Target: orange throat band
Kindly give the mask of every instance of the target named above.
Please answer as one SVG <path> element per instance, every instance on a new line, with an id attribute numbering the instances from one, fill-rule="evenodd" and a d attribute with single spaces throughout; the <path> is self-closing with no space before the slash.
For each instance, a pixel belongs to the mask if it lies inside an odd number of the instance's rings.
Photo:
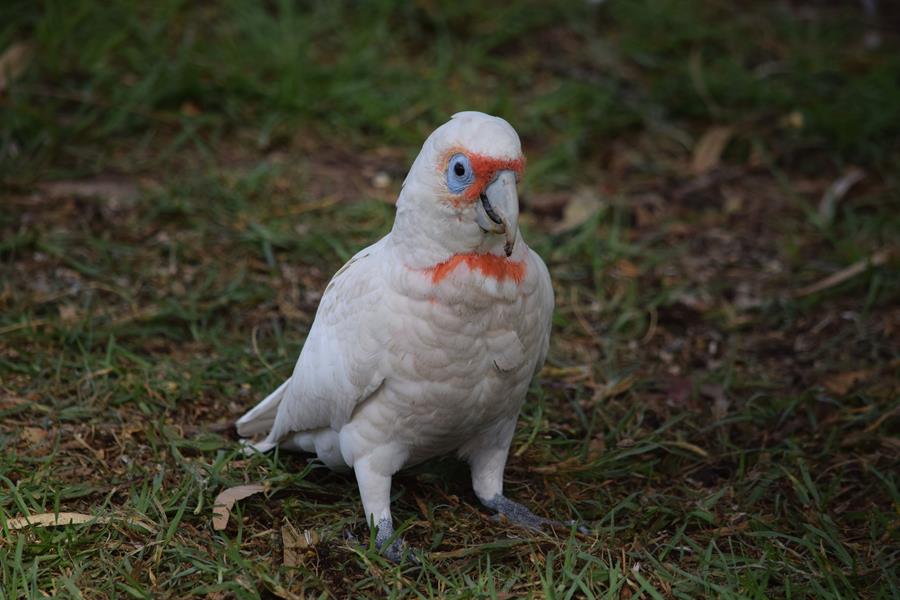
<path id="1" fill-rule="evenodd" d="M 433 284 L 437 285 L 454 271 L 460 264 L 465 264 L 470 271 L 478 271 L 486 277 L 502 282 L 507 279 L 519 284 L 523 280 L 526 269 L 524 262 L 516 262 L 504 257 L 491 254 L 472 254 L 457 254 L 445 261 L 425 270 L 430 276 Z"/>

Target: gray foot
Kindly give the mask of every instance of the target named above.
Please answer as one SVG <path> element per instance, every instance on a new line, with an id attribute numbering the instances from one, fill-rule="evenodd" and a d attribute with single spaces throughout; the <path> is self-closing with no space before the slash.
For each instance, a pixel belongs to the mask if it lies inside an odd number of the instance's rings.
<path id="1" fill-rule="evenodd" d="M 376 545 L 382 555 L 390 561 L 397 564 L 401 563 L 405 556 L 414 562 L 418 562 L 405 543 L 402 538 L 397 538 L 392 541 L 391 540 L 395 533 L 392 521 L 391 519 L 382 519 L 379 523 L 375 539 Z"/>
<path id="2" fill-rule="evenodd" d="M 497 513 L 496 518 L 505 518 L 512 523 L 534 530 L 543 530 L 546 526 L 570 528 L 574 525 L 579 532 L 585 534 L 590 533 L 587 528 L 572 521 L 564 522 L 537 516 L 523 505 L 509 499 L 500 493 L 489 500 L 480 499 L 483 505 Z"/>

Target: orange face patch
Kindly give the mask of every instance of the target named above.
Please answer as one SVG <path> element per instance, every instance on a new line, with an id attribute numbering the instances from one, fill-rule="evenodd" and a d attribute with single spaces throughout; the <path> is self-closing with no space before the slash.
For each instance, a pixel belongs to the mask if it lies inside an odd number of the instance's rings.
<path id="1" fill-rule="evenodd" d="M 437 285 L 463 263 L 472 271 L 477 271 L 489 278 L 495 279 L 500 282 L 509 279 L 519 285 L 525 276 L 525 263 L 512 261 L 505 257 L 489 254 L 472 254 L 456 254 L 446 261 L 424 271 L 429 274 L 433 284 Z"/>
<path id="2" fill-rule="evenodd" d="M 475 178 L 472 184 L 452 202 L 456 205 L 468 204 L 475 201 L 492 181 L 497 173 L 504 170 L 510 170 L 514 172 L 520 177 L 524 173 L 525 161 L 524 157 L 513 159 L 499 159 L 482 155 L 465 152 L 457 149 L 448 153 L 443 163 L 442 168 L 446 169 L 449 158 L 456 154 L 465 154 L 468 159 L 475 174 Z"/>

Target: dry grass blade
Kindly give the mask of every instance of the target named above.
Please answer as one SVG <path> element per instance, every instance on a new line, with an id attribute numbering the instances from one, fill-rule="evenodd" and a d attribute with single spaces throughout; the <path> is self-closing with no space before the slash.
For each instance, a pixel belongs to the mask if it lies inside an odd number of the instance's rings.
<path id="1" fill-rule="evenodd" d="M 827 223 L 832 221 L 837 204 L 849 191 L 854 185 L 865 178 L 865 172 L 859 168 L 853 167 L 847 171 L 844 175 L 830 185 L 823 195 L 818 207 L 818 215 L 823 221 Z"/>
<path id="2" fill-rule="evenodd" d="M 257 484 L 237 486 L 225 489 L 217 495 L 213 509 L 213 529 L 219 531 L 225 529 L 229 520 L 230 512 L 236 502 L 258 493 L 265 491 L 265 486 Z"/>
<path id="3" fill-rule="evenodd" d="M 794 293 L 794 297 L 798 298 L 807 296 L 830 288 L 838 285 L 866 271 L 870 268 L 883 265 L 887 262 L 890 257 L 891 253 L 888 249 L 884 249 L 875 253 L 871 256 L 865 259 L 860 260 L 837 272 L 813 284 L 801 288 Z"/>
<path id="4" fill-rule="evenodd" d="M 667 443 L 667 445 L 683 449 L 691 452 L 703 458 L 708 458 L 709 455 L 707 451 L 700 447 L 695 444 L 681 440 L 676 440 Z"/>

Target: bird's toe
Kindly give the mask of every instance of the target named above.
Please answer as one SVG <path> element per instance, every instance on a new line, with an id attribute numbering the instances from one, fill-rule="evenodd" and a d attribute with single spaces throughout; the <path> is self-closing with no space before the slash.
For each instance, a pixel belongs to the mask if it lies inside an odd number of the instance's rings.
<path id="1" fill-rule="evenodd" d="M 556 527 L 567 528 L 575 527 L 579 533 L 588 534 L 589 530 L 583 525 L 572 520 L 562 521 L 541 517 L 535 514 L 526 507 L 499 494 L 498 496 L 482 503 L 497 513 L 491 518 L 496 521 L 506 521 L 534 530 L 543 530 Z"/>

